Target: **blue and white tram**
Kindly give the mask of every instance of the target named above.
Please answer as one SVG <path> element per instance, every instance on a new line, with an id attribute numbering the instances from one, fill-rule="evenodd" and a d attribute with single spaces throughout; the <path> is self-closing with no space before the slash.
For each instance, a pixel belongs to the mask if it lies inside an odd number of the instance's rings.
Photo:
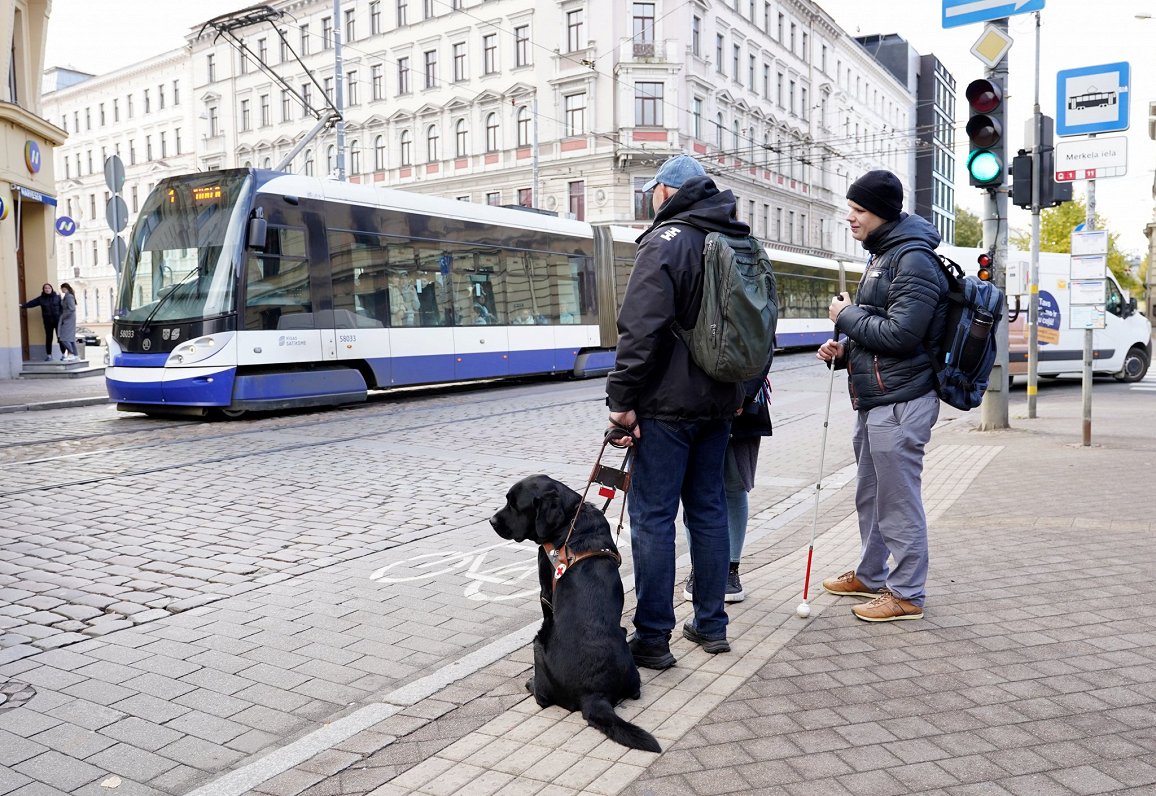
<path id="1" fill-rule="evenodd" d="M 418 194 L 251 169 L 238 169 L 167 178 L 148 196 L 135 225 L 119 287 L 106 378 L 109 395 L 121 410 L 157 413 L 242 412 L 363 401 L 370 389 L 538 374 L 594 375 L 612 368 L 616 314 L 634 258 L 636 229 L 597 226 L 520 210 L 477 205 Z M 827 337 L 818 331 L 835 284 L 836 262 L 774 251 L 781 302 L 780 346 L 809 345 Z"/>

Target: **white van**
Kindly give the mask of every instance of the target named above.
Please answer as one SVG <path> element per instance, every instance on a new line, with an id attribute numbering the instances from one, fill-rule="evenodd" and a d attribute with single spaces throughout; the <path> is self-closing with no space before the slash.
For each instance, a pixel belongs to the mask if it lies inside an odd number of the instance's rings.
<path id="1" fill-rule="evenodd" d="M 1038 375 L 1048 377 L 1066 374 L 1079 375 L 1083 370 L 1084 329 L 1070 329 L 1070 254 L 1041 252 L 1039 263 L 1039 339 Z M 1136 300 L 1128 297 L 1109 272 L 1106 282 L 1106 294 L 1104 298 L 1105 328 L 1093 330 L 1093 370 L 1094 374 L 1111 375 L 1120 381 L 1135 382 L 1144 378 L 1150 364 L 1152 351 L 1152 325 L 1150 319 L 1138 312 Z M 1009 307 L 1009 368 L 1011 376 L 1027 374 L 1029 284 L 1030 254 L 1012 249 L 1008 255 L 1006 290 Z M 968 274 L 976 273 L 978 256 L 983 250 L 941 245 L 938 251 L 961 265 Z M 1018 297 L 1019 314 L 1015 316 Z"/>

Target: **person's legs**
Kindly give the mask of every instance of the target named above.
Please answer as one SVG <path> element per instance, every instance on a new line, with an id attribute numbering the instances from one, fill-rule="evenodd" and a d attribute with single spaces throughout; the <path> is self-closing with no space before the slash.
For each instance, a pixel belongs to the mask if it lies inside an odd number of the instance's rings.
<path id="1" fill-rule="evenodd" d="M 876 591 L 884 585 L 888 574 L 887 560 L 890 553 L 879 531 L 877 513 L 877 492 L 879 484 L 868 427 L 871 412 L 887 410 L 887 406 L 858 412 L 856 425 L 852 441 L 857 464 L 857 475 L 855 501 L 861 538 L 861 557 L 854 574 L 869 591 Z"/>
<path id="2" fill-rule="evenodd" d="M 693 437 L 682 483 L 682 496 L 689 536 L 692 565 L 695 572 L 693 599 L 695 617 L 694 627 L 703 639 L 725 639 L 727 619 L 724 607 L 724 595 L 729 567 L 730 546 L 723 475 L 730 423 L 726 421 L 701 421 L 693 425 Z"/>
<path id="3" fill-rule="evenodd" d="M 899 597 L 922 607 L 925 599 L 925 585 L 928 568 L 928 547 L 926 519 L 921 493 L 924 448 L 930 437 L 932 428 L 938 417 L 940 402 L 934 392 L 911 401 L 872 410 L 867 429 L 878 479 L 876 509 L 878 534 L 895 557 L 895 566 L 886 579 L 886 588 Z"/>
<path id="4" fill-rule="evenodd" d="M 46 359 L 51 359 L 53 351 L 53 339 L 55 332 L 55 324 L 45 321 L 43 325 L 45 334 L 45 351 Z"/>
<path id="5" fill-rule="evenodd" d="M 640 439 L 636 450 L 627 502 L 631 525 L 631 542 L 636 599 L 634 622 L 637 639 L 647 644 L 667 641 L 675 624 L 672 593 L 675 573 L 675 528 L 681 487 L 690 451 L 690 435 L 682 424 L 639 418 Z"/>
<path id="6" fill-rule="evenodd" d="M 749 514 L 748 494 L 742 482 L 737 465 L 733 439 L 726 449 L 724 479 L 729 537 L 730 563 L 735 564 L 741 560 Z"/>

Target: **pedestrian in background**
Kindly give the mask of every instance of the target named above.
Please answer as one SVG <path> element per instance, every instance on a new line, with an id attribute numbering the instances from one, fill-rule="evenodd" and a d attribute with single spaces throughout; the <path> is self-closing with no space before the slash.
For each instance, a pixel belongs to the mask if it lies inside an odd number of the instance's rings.
<path id="1" fill-rule="evenodd" d="M 636 453 L 628 499 L 637 604 L 630 647 L 637 666 L 662 670 L 676 663 L 668 644 L 675 622 L 673 599 L 675 576 L 676 522 L 681 499 L 698 583 L 693 596 L 694 618 L 683 625 L 683 636 L 712 653 L 729 652 L 724 596 L 729 548 L 723 473 L 731 420 L 742 402 L 742 384 L 715 381 L 694 363 L 688 347 L 674 334 L 672 323 L 693 329 L 702 300 L 704 242 L 709 230 L 732 236 L 748 236 L 750 227 L 736 218 L 736 201 L 731 191 L 720 191 L 696 159 L 681 154 L 665 161 L 644 190 L 653 190 L 654 223 L 638 238 L 639 246 L 618 319 L 619 336 L 614 371 L 608 376 L 606 389 L 611 424 L 631 431 Z"/>
<path id="2" fill-rule="evenodd" d="M 50 283 L 45 283 L 42 287 L 42 294 L 27 302 L 19 304 L 22 309 L 40 307 L 45 336 L 45 361 L 53 360 L 52 351 L 53 336 L 56 332 L 60 320 L 62 309 L 62 299 Z M 62 355 L 64 350 L 62 346 Z"/>
<path id="3" fill-rule="evenodd" d="M 823 588 L 832 594 L 871 597 L 871 601 L 851 609 L 861 620 L 877 622 L 922 618 L 929 558 L 927 525 L 921 490 L 925 447 L 941 406 L 934 388 L 935 373 L 925 340 L 940 338 L 945 322 L 948 283 L 933 253 L 941 238 L 936 228 L 922 217 L 903 213 L 903 188 L 898 178 L 888 170 L 869 171 L 850 186 L 847 194 L 851 234 L 870 254 L 854 303 L 841 294 L 832 299 L 828 314 L 843 340 L 827 340 L 816 355 L 838 368 L 847 368 L 850 399 L 858 414 L 852 441 L 857 463 L 856 505 L 862 545 L 857 569 L 823 581 Z M 894 556 L 895 567 L 888 569 L 888 556 Z"/>
<path id="4" fill-rule="evenodd" d="M 61 283 L 61 314 L 57 329 L 57 333 L 60 346 L 64 349 L 62 357 L 64 361 L 74 361 L 78 359 L 76 341 L 76 303 L 75 292 L 69 283 Z"/>
<path id="5" fill-rule="evenodd" d="M 724 596 L 725 603 L 742 602 L 745 598 L 745 591 L 742 585 L 739 571 L 749 517 L 749 493 L 753 488 L 761 437 L 772 435 L 772 423 L 769 409 L 771 387 L 764 376 L 744 383 L 744 390 L 747 394 L 742 408 L 733 420 L 724 469 L 724 485 L 726 500 L 729 538 L 730 564 Z M 692 599 L 695 579 L 693 567 L 688 576 L 683 592 L 684 599 Z"/>

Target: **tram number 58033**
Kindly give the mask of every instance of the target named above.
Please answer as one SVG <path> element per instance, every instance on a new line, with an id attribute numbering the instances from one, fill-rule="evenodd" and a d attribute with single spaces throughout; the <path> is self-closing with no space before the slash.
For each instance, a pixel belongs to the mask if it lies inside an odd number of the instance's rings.
<path id="1" fill-rule="evenodd" d="M 357 336 L 352 334 L 347 335 L 339 335 L 339 343 L 352 343 L 357 341 Z"/>

